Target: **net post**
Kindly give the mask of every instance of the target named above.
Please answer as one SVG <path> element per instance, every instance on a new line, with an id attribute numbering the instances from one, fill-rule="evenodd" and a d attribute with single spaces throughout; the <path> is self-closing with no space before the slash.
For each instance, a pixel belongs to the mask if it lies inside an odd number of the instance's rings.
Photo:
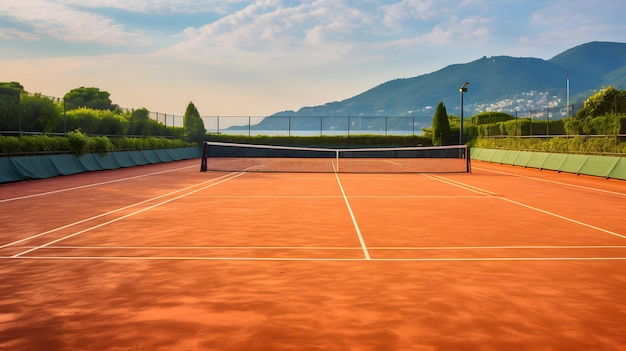
<path id="1" fill-rule="evenodd" d="M 339 149 L 335 150 L 336 166 L 336 172 L 339 172 Z"/>
<path id="2" fill-rule="evenodd" d="M 200 171 L 203 172 L 207 172 L 207 156 L 208 144 L 205 142 L 203 142 L 202 157 L 201 162 L 201 166 Z"/>
<path id="3" fill-rule="evenodd" d="M 471 163 L 470 150 L 470 146 L 468 145 L 466 145 L 466 169 L 467 173 L 471 173 Z"/>

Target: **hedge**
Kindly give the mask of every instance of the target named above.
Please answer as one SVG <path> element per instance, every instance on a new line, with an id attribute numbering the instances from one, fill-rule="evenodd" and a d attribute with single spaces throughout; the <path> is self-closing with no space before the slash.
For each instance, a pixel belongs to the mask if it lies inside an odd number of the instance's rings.
<path id="1" fill-rule="evenodd" d="M 188 147 L 193 145 L 192 143 L 176 140 L 152 137 L 148 138 L 137 138 L 127 137 L 111 138 L 104 136 L 99 136 L 91 137 L 79 131 L 73 131 L 64 136 L 34 135 L 26 135 L 18 137 L 14 136 L 0 136 L 0 155 L 5 156 L 10 156 L 40 154 L 55 154 L 72 153 L 78 155 L 89 153 L 105 153 L 111 151 L 167 149 Z"/>

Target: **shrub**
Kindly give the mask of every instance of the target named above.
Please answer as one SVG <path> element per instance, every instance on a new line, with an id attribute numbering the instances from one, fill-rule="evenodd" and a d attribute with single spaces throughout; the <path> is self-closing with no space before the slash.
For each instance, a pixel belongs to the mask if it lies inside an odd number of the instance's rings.
<path id="1" fill-rule="evenodd" d="M 114 148 L 113 144 L 111 142 L 108 137 L 93 137 L 89 138 L 88 137 L 87 150 L 89 152 L 105 153 Z"/>
<path id="2" fill-rule="evenodd" d="M 49 151 L 49 145 L 45 142 L 46 136 L 21 136 L 21 151 L 24 152 L 29 153 L 44 152 Z"/>
<path id="3" fill-rule="evenodd" d="M 0 153 L 5 154 L 12 154 L 19 153 L 21 150 L 21 144 L 19 138 L 10 136 L 8 137 L 0 137 Z"/>
<path id="4" fill-rule="evenodd" d="M 67 137 L 69 141 L 70 149 L 71 152 L 78 155 L 81 155 L 87 152 L 88 141 L 88 137 L 83 133 L 79 129 L 71 132 L 67 133 Z"/>

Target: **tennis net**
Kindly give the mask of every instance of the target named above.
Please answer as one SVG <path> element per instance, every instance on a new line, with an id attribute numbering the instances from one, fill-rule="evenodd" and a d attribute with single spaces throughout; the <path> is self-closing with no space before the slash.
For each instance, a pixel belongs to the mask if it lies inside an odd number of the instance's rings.
<path id="1" fill-rule="evenodd" d="M 388 147 L 366 148 L 319 148 L 228 143 L 218 142 L 204 142 L 201 171 L 258 172 L 323 172 L 362 173 L 456 173 L 471 172 L 469 152 L 469 147 L 464 145 L 429 147 Z"/>

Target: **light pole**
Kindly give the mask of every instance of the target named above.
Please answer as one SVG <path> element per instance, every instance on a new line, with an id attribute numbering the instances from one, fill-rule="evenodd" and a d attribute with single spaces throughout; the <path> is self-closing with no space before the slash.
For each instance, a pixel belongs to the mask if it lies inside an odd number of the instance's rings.
<path id="1" fill-rule="evenodd" d="M 468 91 L 467 87 L 470 83 L 469 82 L 465 82 L 461 87 L 459 90 L 460 94 L 460 127 L 459 134 L 460 132 L 459 139 L 459 145 L 463 145 L 463 117 L 464 119 L 463 112 L 463 94 Z"/>

